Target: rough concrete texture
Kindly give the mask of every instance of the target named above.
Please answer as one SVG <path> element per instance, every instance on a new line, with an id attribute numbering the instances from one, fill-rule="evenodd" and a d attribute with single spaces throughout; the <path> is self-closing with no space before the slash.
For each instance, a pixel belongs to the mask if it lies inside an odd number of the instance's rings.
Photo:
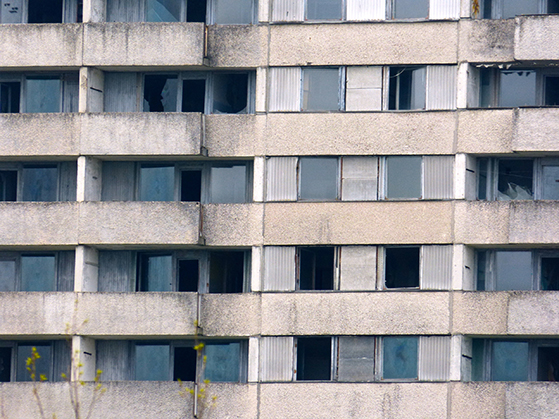
<path id="1" fill-rule="evenodd" d="M 342 65 L 379 65 L 402 64 L 448 64 L 457 63 L 458 22 L 424 22 L 419 26 L 413 23 L 391 22 L 340 24 L 308 24 L 274 25 L 270 26 L 270 66 Z"/>
<path id="2" fill-rule="evenodd" d="M 496 63 L 513 61 L 515 24 L 514 20 L 502 20 L 478 19 L 472 20 L 464 19 L 459 22 L 459 62 L 466 61 L 473 63 Z"/>
<path id="3" fill-rule="evenodd" d="M 528 243 L 541 244 L 546 243 L 555 244 L 559 235 L 559 225 L 557 222 L 559 215 L 559 202 L 555 201 L 511 201 L 510 206 L 509 239 L 509 243 Z"/>
<path id="4" fill-rule="evenodd" d="M 204 145 L 208 150 L 209 157 L 229 157 L 256 156 L 265 154 L 266 128 L 267 119 L 265 115 L 204 115 L 205 126 Z"/>
<path id="5" fill-rule="evenodd" d="M 516 18 L 514 60 L 524 61 L 533 60 L 535 61 L 542 60 L 546 61 L 559 59 L 559 16 L 555 15 L 542 15 L 540 16 L 520 16 Z"/>
<path id="6" fill-rule="evenodd" d="M 451 402 L 450 419 L 497 419 L 510 418 L 505 413 L 506 384 L 499 382 L 474 382 L 462 383 L 451 383 Z M 537 418 L 533 416 L 526 416 L 521 419 Z"/>
<path id="7" fill-rule="evenodd" d="M 454 209 L 454 242 L 474 245 L 479 244 L 506 244 L 509 240 L 509 229 L 510 203 L 503 201 L 456 201 Z"/>
<path id="8" fill-rule="evenodd" d="M 387 335 L 412 335 L 425 334 L 442 335 L 450 332 L 449 293 L 423 292 L 400 292 L 344 293 L 321 292 L 303 293 L 262 293 L 262 335 Z"/>
<path id="9" fill-rule="evenodd" d="M 508 383 L 506 387 L 506 412 L 505 417 L 508 419 L 524 419 L 528 418 L 547 419 L 556 419 L 559 415 L 559 386 L 553 382 L 539 383 Z"/>
<path id="10" fill-rule="evenodd" d="M 264 215 L 264 204 L 205 204 L 202 209 L 202 215 L 203 219 L 202 223 L 203 229 L 202 234 L 207 245 L 228 246 L 248 246 L 261 245 L 263 241 L 262 234 L 262 222 Z"/>
<path id="11" fill-rule="evenodd" d="M 202 328 L 204 336 L 253 336 L 261 334 L 261 298 L 260 294 L 202 294 L 200 304 L 200 319 L 199 324 Z"/>
<path id="12" fill-rule="evenodd" d="M 502 335 L 507 333 L 509 292 L 454 292 L 452 298 L 452 334 L 477 335 Z"/>
<path id="13" fill-rule="evenodd" d="M 512 143 L 515 132 L 515 125 L 514 110 L 510 109 L 494 110 L 496 109 L 482 109 L 478 110 L 464 110 L 458 112 L 457 149 L 457 153 L 508 153 L 512 152 Z"/>
<path id="14" fill-rule="evenodd" d="M 210 67 L 217 67 L 253 68 L 266 65 L 268 59 L 267 55 L 268 51 L 268 26 L 244 25 L 212 25 L 208 27 L 208 57 Z"/>
<path id="15" fill-rule="evenodd" d="M 169 246 L 181 244 L 197 244 L 199 239 L 200 217 L 200 204 L 175 202 L 81 202 L 79 213 L 79 239 L 81 244 L 165 244 Z"/>
<path id="16" fill-rule="evenodd" d="M 84 44 L 88 46 L 83 52 L 83 66 L 153 66 L 162 65 L 169 66 L 202 65 L 204 52 L 204 23 L 107 23 L 97 24 L 84 24 Z"/>
<path id="17" fill-rule="evenodd" d="M 197 113 L 139 113 L 110 113 L 86 114 L 82 116 L 80 152 L 85 155 L 148 155 L 200 155 L 202 129 L 201 115 Z"/>
<path id="18" fill-rule="evenodd" d="M 34 67 L 80 67 L 82 63 L 83 25 L 79 24 L 35 24 L 29 25 L 13 24 L 13 25 L 0 25 L 0 62 L 3 68 L 13 67 L 17 68 Z"/>
<path id="19" fill-rule="evenodd" d="M 18 156 L 75 156 L 79 154 L 79 133 L 80 115 L 76 113 L 50 113 L 32 114 L 0 114 L 0 155 L 13 157 Z M 2 30 L 5 25 L 0 25 L 0 34 Z"/>
<path id="20" fill-rule="evenodd" d="M 539 291 L 537 292 L 514 292 L 510 294 L 508 308 L 508 325 L 507 330 L 508 334 L 527 335 L 553 335 L 555 338 L 559 333 L 559 296 L 555 292 Z"/>
<path id="21" fill-rule="evenodd" d="M 325 383 L 262 384 L 260 398 L 260 419 L 266 419 L 295 418 L 299 419 L 334 418 L 364 418 L 387 419 L 401 418 L 412 419 L 430 419 L 447 417 L 447 401 L 448 385 L 427 383 L 417 384 L 411 383 L 391 384 L 377 383 L 373 384 Z"/>
<path id="22" fill-rule="evenodd" d="M 528 151 L 531 152 L 536 151 L 555 152 L 559 151 L 559 143 L 557 140 L 557 127 L 559 123 L 559 109 L 555 108 L 521 108 L 515 110 L 516 121 L 515 132 L 512 141 L 512 150 L 516 152 Z"/>
<path id="23" fill-rule="evenodd" d="M 73 202 L 0 202 L 0 246 L 11 246 L 24 245 L 28 246 L 39 245 L 48 245 L 52 246 L 63 245 L 76 245 L 78 241 L 78 217 L 79 203 Z"/>
<path id="24" fill-rule="evenodd" d="M 438 201 L 409 201 L 405 202 L 375 202 L 273 203 L 266 203 L 264 217 L 264 244 L 277 245 L 354 244 L 447 244 L 452 242 L 452 202 Z"/>

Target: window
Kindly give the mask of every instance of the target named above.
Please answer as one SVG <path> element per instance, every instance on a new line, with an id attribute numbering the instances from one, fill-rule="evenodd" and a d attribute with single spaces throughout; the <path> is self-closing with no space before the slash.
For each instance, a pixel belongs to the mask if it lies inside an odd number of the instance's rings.
<path id="1" fill-rule="evenodd" d="M 422 196 L 422 179 L 421 175 L 422 163 L 422 158 L 419 156 L 393 156 L 385 158 L 386 170 L 386 186 L 385 197 L 388 199 L 420 199 Z"/>
<path id="2" fill-rule="evenodd" d="M 0 23 L 8 24 L 11 23 L 71 23 L 82 22 L 83 18 L 83 0 L 11 0 L 7 2 L 3 2 L 0 8 Z"/>
<path id="3" fill-rule="evenodd" d="M 412 247 L 387 247 L 385 250 L 385 288 L 419 288 L 420 280 L 420 246 Z"/>
<path id="4" fill-rule="evenodd" d="M 546 14 L 559 13 L 559 2 L 555 0 L 480 0 L 480 16 L 485 19 L 505 19 L 512 18 L 519 15 Z"/>
<path id="5" fill-rule="evenodd" d="M 336 249 L 335 247 L 299 247 L 299 290 L 333 290 L 334 288 Z"/>
<path id="6" fill-rule="evenodd" d="M 125 380 L 148 381 L 169 381 L 173 380 L 196 381 L 207 379 L 213 382 L 246 382 L 248 355 L 248 341 L 217 340 L 205 341 L 200 358 L 193 346 L 197 343 L 193 341 L 178 341 L 174 342 L 164 341 L 151 342 L 147 341 L 99 341 L 97 343 L 97 368 L 103 370 L 103 376 L 105 381 Z M 206 362 L 203 366 L 202 357 L 206 357 Z"/>
<path id="7" fill-rule="evenodd" d="M 426 67 L 390 67 L 389 71 L 390 75 L 389 88 L 389 110 L 402 110 L 425 109 Z"/>
<path id="8" fill-rule="evenodd" d="M 308 381 L 313 380 L 331 380 L 332 373 L 331 369 L 332 353 L 332 338 L 328 337 L 307 337 L 307 338 L 297 338 L 297 380 L 304 380 Z"/>
<path id="9" fill-rule="evenodd" d="M 71 360 L 71 352 L 68 342 L 64 341 L 11 342 L 4 341 L 0 343 L 0 382 L 18 381 L 19 382 L 32 381 L 30 373 L 27 369 L 27 359 L 31 357 L 32 352 L 32 348 L 35 348 L 40 357 L 36 362 L 36 373 L 37 381 L 39 381 L 39 375 L 44 375 L 48 381 L 64 381 L 61 375 L 63 374 L 69 375 Z"/>
<path id="10" fill-rule="evenodd" d="M 338 158 L 332 157 L 301 157 L 299 160 L 299 200 L 336 200 L 338 197 Z"/>
<path id="11" fill-rule="evenodd" d="M 320 21 L 327 20 L 342 20 L 343 16 L 344 2 L 343 0 L 307 0 L 306 20 L 316 20 Z"/>
<path id="12" fill-rule="evenodd" d="M 10 252 L 0 252 L 0 291 L 73 291 L 74 273 L 74 251 L 47 252 L 36 253 L 26 252 L 22 253 Z"/>
<path id="13" fill-rule="evenodd" d="M 429 16 L 429 0 L 393 0 L 392 9 L 393 7 L 393 19 L 408 19 L 412 18 L 421 19 L 427 19 Z"/>
<path id="14" fill-rule="evenodd" d="M 243 203 L 252 201 L 252 162 L 233 162 L 165 163 L 113 162 L 103 161 L 102 192 L 101 197 L 103 201 L 171 201 L 217 203 Z"/>

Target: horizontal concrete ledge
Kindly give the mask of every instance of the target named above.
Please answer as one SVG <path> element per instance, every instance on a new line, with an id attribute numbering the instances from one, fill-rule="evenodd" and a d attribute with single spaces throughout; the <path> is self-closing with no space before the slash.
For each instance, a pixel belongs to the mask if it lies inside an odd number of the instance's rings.
<path id="1" fill-rule="evenodd" d="M 515 31 L 514 59 L 520 61 L 542 61 L 559 60 L 559 16 L 555 15 L 541 15 L 539 16 L 520 16 L 515 19 L 516 26 Z"/>

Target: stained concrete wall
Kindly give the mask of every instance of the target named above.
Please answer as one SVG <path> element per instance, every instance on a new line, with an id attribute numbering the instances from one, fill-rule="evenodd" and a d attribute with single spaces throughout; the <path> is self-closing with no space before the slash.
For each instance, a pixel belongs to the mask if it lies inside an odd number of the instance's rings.
<path id="1" fill-rule="evenodd" d="M 269 30 L 267 26 L 255 25 L 212 25 L 208 27 L 208 45 L 207 58 L 211 67 L 218 67 L 253 68 L 266 65 L 268 61 L 268 40 Z"/>
<path id="2" fill-rule="evenodd" d="M 543 15 L 539 16 L 520 16 L 515 19 L 516 26 L 515 30 L 514 59 L 521 61 L 546 61 L 559 59 L 559 32 L 558 28 L 559 22 L 559 16 L 555 15 Z"/>
<path id="3" fill-rule="evenodd" d="M 514 60 L 514 42 L 515 20 L 503 20 L 477 19 L 475 20 L 461 20 L 459 24 L 459 35 L 458 58 L 459 62 L 466 61 L 474 63 L 494 63 L 509 62 Z"/>
<path id="4" fill-rule="evenodd" d="M 264 204 L 253 203 L 255 204 L 207 204 L 203 205 L 202 214 L 202 234 L 206 245 L 227 246 L 251 246 L 263 244 L 263 230 Z"/>

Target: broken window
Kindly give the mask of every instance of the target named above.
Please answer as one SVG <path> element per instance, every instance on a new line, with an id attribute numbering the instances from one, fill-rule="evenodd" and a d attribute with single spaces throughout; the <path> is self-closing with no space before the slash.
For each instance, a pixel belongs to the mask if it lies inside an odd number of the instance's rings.
<path id="1" fill-rule="evenodd" d="M 53 382 L 66 381 L 62 377 L 62 372 L 68 376 L 71 362 L 71 354 L 70 348 L 66 341 L 9 342 L 5 341 L 0 343 L 0 382 L 18 381 L 19 382 L 32 381 L 31 374 L 28 370 L 27 360 L 31 357 L 33 347 L 40 357 L 35 361 L 36 375 L 36 380 L 39 381 L 39 376 L 44 375 L 48 381 Z"/>
<path id="2" fill-rule="evenodd" d="M 299 290 L 334 290 L 335 263 L 335 247 L 299 247 Z"/>
<path id="3" fill-rule="evenodd" d="M 393 0 L 393 19 L 409 19 L 411 18 L 426 19 L 429 17 L 429 0 Z"/>
<path id="4" fill-rule="evenodd" d="M 145 75 L 144 82 L 144 91 L 143 112 L 177 112 L 178 79 L 176 75 Z"/>
<path id="5" fill-rule="evenodd" d="M 412 247 L 389 247 L 385 248 L 385 288 L 418 288 L 420 283 L 420 246 Z"/>
<path id="6" fill-rule="evenodd" d="M 205 113 L 206 79 L 183 79 L 182 100 L 182 105 L 181 112 L 194 112 Z"/>
<path id="7" fill-rule="evenodd" d="M 185 20 L 182 18 L 183 12 L 184 2 L 181 0 L 146 0 L 146 22 L 179 22 Z"/>
<path id="8" fill-rule="evenodd" d="M 2 3 L 0 7 L 0 23 L 71 23 L 82 22 L 83 12 L 83 0 L 26 0 L 11 0 Z"/>
<path id="9" fill-rule="evenodd" d="M 343 14 L 343 8 L 344 4 L 343 0 L 307 0 L 306 15 L 306 20 L 342 20 Z"/>
<path id="10" fill-rule="evenodd" d="M 338 158 L 334 157 L 301 157 L 299 160 L 299 200 L 336 200 L 338 197 Z"/>
<path id="11" fill-rule="evenodd" d="M 559 12 L 559 0 L 480 0 L 480 16 L 485 19 L 508 19 L 520 15 L 550 14 Z"/>
<path id="12" fill-rule="evenodd" d="M 173 291 L 173 264 L 172 255 L 161 255 L 139 254 L 138 257 L 139 284 L 139 291 Z"/>
<path id="13" fill-rule="evenodd" d="M 340 94 L 341 86 L 342 68 L 303 68 L 303 88 L 302 111 L 337 111 L 342 110 Z"/>
<path id="14" fill-rule="evenodd" d="M 297 338 L 297 360 L 296 375 L 298 381 L 307 380 L 305 381 L 316 380 L 331 380 L 331 368 L 332 338 L 328 337 L 307 337 L 307 338 Z"/>
<path id="15" fill-rule="evenodd" d="M 389 86 L 389 110 L 402 110 L 425 109 L 425 76 L 426 74 L 425 67 L 390 67 L 389 71 L 390 75 Z"/>

